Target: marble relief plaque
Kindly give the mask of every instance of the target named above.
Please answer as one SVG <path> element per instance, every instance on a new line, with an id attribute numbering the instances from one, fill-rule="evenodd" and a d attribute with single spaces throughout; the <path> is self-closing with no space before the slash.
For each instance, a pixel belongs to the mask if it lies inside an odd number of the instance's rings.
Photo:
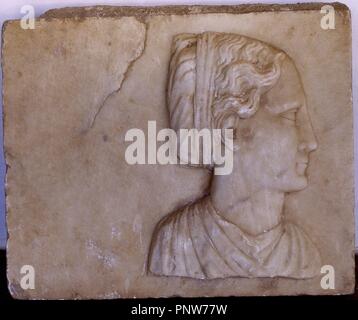
<path id="1" fill-rule="evenodd" d="M 4 113 L 5 149 L 7 167 L 6 196 L 8 231 L 8 279 L 10 294 L 19 299 L 67 299 L 189 296 L 316 295 L 353 293 L 354 287 L 353 125 L 351 94 L 351 35 L 350 12 L 344 5 L 305 4 L 300 5 L 193 7 L 95 7 L 52 10 L 35 20 L 35 29 L 22 29 L 19 21 L 8 21 L 3 28 Z"/>

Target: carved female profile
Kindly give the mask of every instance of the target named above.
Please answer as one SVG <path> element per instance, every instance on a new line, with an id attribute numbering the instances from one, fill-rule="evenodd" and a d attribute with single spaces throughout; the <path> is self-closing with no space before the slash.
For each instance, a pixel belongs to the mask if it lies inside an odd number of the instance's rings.
<path id="1" fill-rule="evenodd" d="M 284 210 L 285 194 L 305 189 L 308 183 L 306 172 L 310 153 L 316 149 L 317 145 L 308 114 L 305 95 L 299 74 L 292 59 L 284 52 L 263 42 L 236 34 L 207 32 L 200 34 L 179 34 L 174 39 L 169 71 L 168 90 L 168 105 L 171 128 L 177 131 L 183 128 L 210 129 L 233 128 L 234 134 L 233 172 L 228 175 L 213 175 L 209 192 L 206 196 L 167 215 L 158 223 L 153 234 L 148 261 L 148 272 L 162 276 L 175 276 L 208 279 L 231 277 L 287 277 L 299 279 L 310 278 L 318 274 L 321 266 L 320 255 L 313 242 L 301 227 L 286 219 Z"/>

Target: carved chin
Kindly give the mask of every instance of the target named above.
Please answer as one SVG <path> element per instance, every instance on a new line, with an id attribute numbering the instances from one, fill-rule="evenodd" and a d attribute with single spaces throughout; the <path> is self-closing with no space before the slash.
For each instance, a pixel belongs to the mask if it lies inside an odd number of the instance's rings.
<path id="1" fill-rule="evenodd" d="M 294 171 L 293 175 L 291 170 L 291 175 L 289 176 L 287 175 L 281 178 L 276 185 L 278 190 L 282 191 L 283 192 L 294 192 L 302 190 L 307 187 L 308 183 L 308 180 L 306 175 L 300 175 Z"/>

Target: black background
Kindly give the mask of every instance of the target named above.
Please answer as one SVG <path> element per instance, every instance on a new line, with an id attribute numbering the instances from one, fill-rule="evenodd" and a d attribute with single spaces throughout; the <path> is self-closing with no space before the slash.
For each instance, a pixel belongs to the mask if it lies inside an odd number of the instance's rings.
<path id="1" fill-rule="evenodd" d="M 267 315 L 270 311 L 274 315 L 281 316 L 286 314 L 285 318 L 290 319 L 292 315 L 300 315 L 303 317 L 312 316 L 313 309 L 319 317 L 325 314 L 331 314 L 336 307 L 339 306 L 339 318 L 344 319 L 343 314 L 348 311 L 353 307 L 355 311 L 358 311 L 358 298 L 357 283 L 354 295 L 336 296 L 308 296 L 286 297 L 236 297 L 214 298 L 188 298 L 132 299 L 100 300 L 53 301 L 31 300 L 33 301 L 17 300 L 12 298 L 7 288 L 6 267 L 6 252 L 0 249 L 0 319 L 7 319 L 7 317 L 3 317 L 3 311 L 7 306 L 11 312 L 11 316 L 20 311 L 21 313 L 39 315 L 33 312 L 34 308 L 42 311 L 49 316 L 48 312 L 57 316 L 63 314 L 67 315 L 67 307 L 71 306 L 71 310 L 77 310 L 79 315 L 83 315 L 83 312 L 93 314 L 99 307 L 103 311 L 112 314 L 111 318 L 118 319 L 189 319 L 197 318 L 208 319 L 247 319 L 246 312 L 250 313 L 249 319 L 252 314 L 262 314 Z M 222 304 L 227 305 L 227 311 L 226 315 L 185 316 L 166 313 L 162 318 L 147 315 L 137 316 L 131 315 L 132 307 L 137 307 L 139 303 L 143 306 L 165 306 L 174 309 L 176 304 Z M 358 270 L 357 266 L 358 260 L 358 256 L 356 256 L 356 276 Z M 310 307 L 297 307 L 304 304 Z M 104 318 L 105 314 L 101 314 L 101 318 Z M 356 318 L 353 313 L 350 317 Z M 75 314 L 71 311 L 71 315 Z"/>

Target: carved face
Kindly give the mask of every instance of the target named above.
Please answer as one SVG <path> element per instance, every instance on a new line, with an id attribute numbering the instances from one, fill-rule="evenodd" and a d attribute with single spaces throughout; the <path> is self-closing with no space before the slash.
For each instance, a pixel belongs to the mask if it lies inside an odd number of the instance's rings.
<path id="1" fill-rule="evenodd" d="M 268 92 L 261 97 L 259 110 L 253 117 L 239 121 L 236 134 L 239 150 L 235 153 L 234 166 L 239 166 L 241 174 L 250 192 L 254 192 L 266 188 L 286 192 L 302 190 L 307 184 L 307 178 L 305 174 L 309 159 L 309 153 L 317 149 L 317 143 L 313 133 L 311 123 L 308 115 L 304 92 L 298 73 L 292 62 L 287 57 L 282 64 L 281 75 L 276 85 Z"/>

